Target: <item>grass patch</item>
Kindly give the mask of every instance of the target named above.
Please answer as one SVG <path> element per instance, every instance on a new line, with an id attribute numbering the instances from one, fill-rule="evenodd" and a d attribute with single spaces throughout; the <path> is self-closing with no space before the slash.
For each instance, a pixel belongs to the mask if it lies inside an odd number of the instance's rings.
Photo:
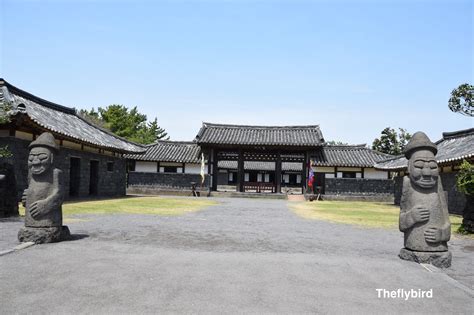
<path id="1" fill-rule="evenodd" d="M 399 211 L 399 206 L 387 203 L 365 202 L 330 201 L 317 201 L 313 202 L 295 202 L 289 203 L 290 209 L 298 215 L 305 218 L 310 219 L 325 220 L 338 223 L 357 225 L 362 227 L 377 228 L 398 229 Z M 463 235 L 460 229 L 462 221 L 462 217 L 454 215 L 450 215 L 451 226 L 452 234 L 458 235 Z M 464 236 L 474 239 L 474 234 Z"/>
<path id="2" fill-rule="evenodd" d="M 63 215 L 65 218 L 79 214 L 139 214 L 160 215 L 167 216 L 182 215 L 186 213 L 200 210 L 209 206 L 216 205 L 218 202 L 203 198 L 175 198 L 153 197 L 135 197 L 133 198 L 121 198 L 102 200 L 89 201 L 69 202 L 63 204 Z M 20 206 L 20 215 L 24 215 L 24 208 Z"/>

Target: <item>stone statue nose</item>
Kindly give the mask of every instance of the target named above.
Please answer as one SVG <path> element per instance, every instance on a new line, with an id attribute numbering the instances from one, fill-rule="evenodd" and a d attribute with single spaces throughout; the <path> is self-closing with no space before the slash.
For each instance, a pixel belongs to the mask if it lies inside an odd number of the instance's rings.
<path id="1" fill-rule="evenodd" d="M 425 176 L 429 176 L 431 175 L 431 171 L 429 167 L 424 167 L 422 170 L 422 175 Z"/>

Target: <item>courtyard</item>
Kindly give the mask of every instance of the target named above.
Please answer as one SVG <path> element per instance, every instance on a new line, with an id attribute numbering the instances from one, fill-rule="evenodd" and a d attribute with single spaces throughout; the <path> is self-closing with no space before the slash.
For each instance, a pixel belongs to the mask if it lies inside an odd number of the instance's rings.
<path id="1" fill-rule="evenodd" d="M 159 197 L 154 203 L 165 205 L 150 211 L 127 211 L 118 204 L 98 214 L 78 209 L 85 203 L 64 204 L 64 220 L 74 237 L 72 241 L 34 246 L 1 256 L 0 289 L 2 313 L 152 313 L 163 312 L 186 313 L 340 313 L 350 309 L 357 312 L 383 313 L 406 312 L 429 313 L 471 313 L 473 305 L 474 276 L 472 270 L 474 255 L 474 240 L 453 234 L 449 245 L 453 255 L 453 267 L 444 270 L 400 260 L 397 255 L 403 244 L 403 234 L 388 225 L 383 228 L 340 223 L 304 215 L 305 203 L 283 200 L 227 198 L 198 199 L 203 204 L 192 204 L 197 199 Z M 0 253 L 17 245 L 16 234 L 23 224 L 22 219 L 2 219 L 0 234 Z M 432 290 L 433 298 L 413 299 L 378 297 L 377 289 Z M 188 211 L 176 207 L 174 214 L 170 200 L 179 200 L 187 205 Z M 140 208 L 139 199 L 127 198 L 128 208 Z"/>

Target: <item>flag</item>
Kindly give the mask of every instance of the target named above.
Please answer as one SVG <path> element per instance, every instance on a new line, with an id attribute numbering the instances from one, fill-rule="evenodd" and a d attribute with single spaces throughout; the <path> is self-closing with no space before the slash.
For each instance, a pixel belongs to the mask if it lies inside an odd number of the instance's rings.
<path id="1" fill-rule="evenodd" d="M 205 166 L 204 155 L 202 152 L 201 159 L 201 169 L 200 174 L 202 179 L 201 184 L 203 184 L 205 180 Z"/>
<path id="2" fill-rule="evenodd" d="M 308 187 L 313 187 L 314 179 L 314 172 L 311 166 L 311 164 L 309 164 L 309 170 L 308 183 Z"/>

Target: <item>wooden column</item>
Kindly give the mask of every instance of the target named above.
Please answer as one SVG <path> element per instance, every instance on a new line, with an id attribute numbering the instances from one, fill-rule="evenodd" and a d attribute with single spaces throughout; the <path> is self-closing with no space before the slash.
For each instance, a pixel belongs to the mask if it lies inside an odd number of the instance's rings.
<path id="1" fill-rule="evenodd" d="M 211 185 L 212 179 L 211 175 L 212 173 L 211 169 L 212 169 L 211 159 L 212 149 L 208 149 L 205 154 L 205 159 L 207 156 L 207 162 L 208 170 L 207 172 L 208 182 L 209 180 L 208 185 L 209 191 L 210 191 L 212 187 Z"/>
<path id="2" fill-rule="evenodd" d="M 243 151 L 241 150 L 239 150 L 238 156 L 237 175 L 236 191 L 239 192 L 243 192 L 244 176 L 244 162 Z"/>
<path id="3" fill-rule="evenodd" d="M 281 154 L 278 150 L 277 157 L 275 168 L 275 175 L 276 193 L 281 193 L 281 168 L 282 164 L 281 159 Z"/>
<path id="4" fill-rule="evenodd" d="M 217 154 L 217 150 L 213 148 L 212 153 L 212 189 L 213 191 L 217 191 L 218 177 L 218 167 Z"/>
<path id="5" fill-rule="evenodd" d="M 363 166 L 361 169 L 361 178 L 364 178 L 365 174 L 364 176 L 365 169 Z"/>
<path id="6" fill-rule="evenodd" d="M 308 152 L 305 152 L 304 154 L 304 158 L 302 170 L 302 180 L 301 178 L 302 192 L 304 194 L 306 192 L 308 171 L 308 160 L 309 156 Z"/>

